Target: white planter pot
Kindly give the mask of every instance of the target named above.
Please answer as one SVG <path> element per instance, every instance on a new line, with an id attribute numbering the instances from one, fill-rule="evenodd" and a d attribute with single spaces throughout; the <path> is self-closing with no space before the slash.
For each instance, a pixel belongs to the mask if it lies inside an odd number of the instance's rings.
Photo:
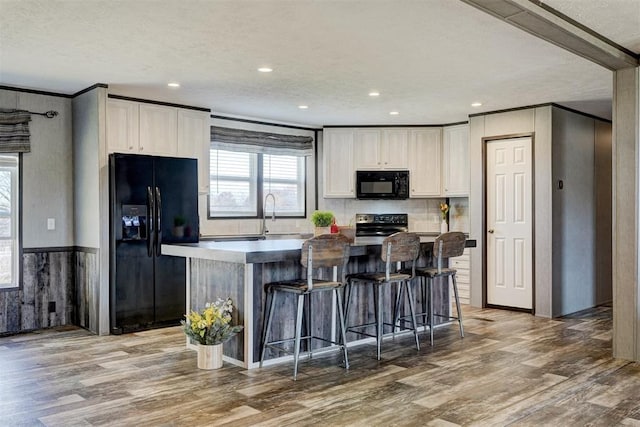
<path id="1" fill-rule="evenodd" d="M 448 232 L 448 222 L 447 224 L 446 220 L 442 220 L 441 224 L 440 225 L 440 233 L 444 233 Z"/>
<path id="2" fill-rule="evenodd" d="M 197 352 L 197 368 L 202 369 L 209 370 L 222 368 L 223 364 L 222 356 L 223 344 L 209 345 L 205 345 L 199 344 Z"/>

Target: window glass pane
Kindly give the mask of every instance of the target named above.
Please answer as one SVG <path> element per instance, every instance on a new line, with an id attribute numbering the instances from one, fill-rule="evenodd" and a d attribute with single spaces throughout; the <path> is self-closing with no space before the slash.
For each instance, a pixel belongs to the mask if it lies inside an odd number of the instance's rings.
<path id="1" fill-rule="evenodd" d="M 11 176 L 12 178 L 11 170 L 3 168 L 4 169 L 0 169 L 0 215 L 10 215 L 11 211 L 11 199 L 12 185 Z"/>
<path id="2" fill-rule="evenodd" d="M 19 156 L 16 154 L 2 154 L 0 157 L 0 287 L 5 288 L 18 287 L 17 275 L 18 245 L 16 238 L 18 215 L 17 209 L 18 205 L 18 162 Z"/>
<path id="3" fill-rule="evenodd" d="M 257 154 L 233 152 L 221 150 L 210 150 L 210 216 L 232 217 L 237 216 L 257 216 L 257 175 L 256 171 L 257 159 Z"/>
<path id="4" fill-rule="evenodd" d="M 305 192 L 305 180 L 304 157 L 288 156 L 263 155 L 263 191 L 265 195 L 270 192 L 273 193 L 276 199 L 276 216 L 300 216 L 304 215 Z"/>
<path id="5" fill-rule="evenodd" d="M 12 282 L 13 260 L 13 248 L 14 244 L 13 240 L 0 240 L 0 287 L 6 287 L 11 286 Z"/>
<path id="6" fill-rule="evenodd" d="M 11 218 L 9 217 L 4 217 L 0 215 L 0 239 L 5 238 L 10 238 L 12 234 L 11 229 Z"/>

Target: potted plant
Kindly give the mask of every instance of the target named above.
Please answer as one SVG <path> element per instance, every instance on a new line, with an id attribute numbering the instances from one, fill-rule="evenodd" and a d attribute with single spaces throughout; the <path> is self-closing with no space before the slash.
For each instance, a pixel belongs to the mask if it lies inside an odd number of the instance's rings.
<path id="1" fill-rule="evenodd" d="M 243 329 L 243 326 L 231 326 L 233 306 L 231 298 L 227 298 L 226 300 L 220 299 L 213 303 L 206 303 L 204 310 L 200 312 L 192 311 L 185 318 L 182 322 L 184 332 L 190 339 L 198 344 L 198 368 L 203 369 L 217 369 L 222 367 L 222 344 L 228 340 Z"/>
<path id="2" fill-rule="evenodd" d="M 174 236 L 180 238 L 184 236 L 185 226 L 186 222 L 186 218 L 184 216 L 180 215 L 176 215 L 174 218 L 174 222 L 173 233 Z"/>
<path id="3" fill-rule="evenodd" d="M 331 225 L 334 219 L 334 214 L 330 211 L 314 211 L 311 217 L 311 221 L 315 227 L 315 235 L 325 234 L 329 234 Z"/>

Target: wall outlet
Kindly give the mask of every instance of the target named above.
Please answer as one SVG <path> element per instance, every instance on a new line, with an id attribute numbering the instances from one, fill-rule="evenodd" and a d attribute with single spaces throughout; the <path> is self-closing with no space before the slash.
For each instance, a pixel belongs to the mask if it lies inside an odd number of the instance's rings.
<path id="1" fill-rule="evenodd" d="M 47 221 L 47 230 L 55 230 L 55 218 L 48 218 Z"/>

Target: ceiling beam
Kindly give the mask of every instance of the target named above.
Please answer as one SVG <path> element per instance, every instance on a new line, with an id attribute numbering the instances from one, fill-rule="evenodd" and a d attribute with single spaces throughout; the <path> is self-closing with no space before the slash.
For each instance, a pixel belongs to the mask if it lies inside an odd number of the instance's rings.
<path id="1" fill-rule="evenodd" d="M 460 0 L 496 17 L 529 33 L 585 58 L 611 70 L 617 70 L 639 66 L 639 55 L 620 46 L 610 40 L 537 0 Z"/>

